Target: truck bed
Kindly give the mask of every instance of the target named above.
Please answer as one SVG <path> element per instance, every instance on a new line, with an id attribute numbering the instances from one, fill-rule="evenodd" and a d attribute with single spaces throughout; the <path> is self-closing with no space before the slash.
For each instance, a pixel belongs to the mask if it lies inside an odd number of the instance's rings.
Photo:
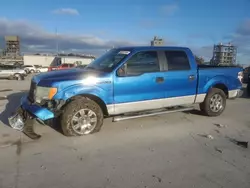
<path id="1" fill-rule="evenodd" d="M 208 88 L 211 82 L 217 83 L 216 82 L 226 85 L 228 91 L 235 89 L 239 84 L 237 83 L 240 82 L 236 79 L 234 78 L 238 77 L 238 73 L 243 70 L 242 69 L 242 68 L 235 66 L 223 66 L 203 65 L 198 65 L 198 70 L 197 68 L 198 74 L 198 78 L 199 76 L 198 83 L 197 94 L 203 94 Z"/>

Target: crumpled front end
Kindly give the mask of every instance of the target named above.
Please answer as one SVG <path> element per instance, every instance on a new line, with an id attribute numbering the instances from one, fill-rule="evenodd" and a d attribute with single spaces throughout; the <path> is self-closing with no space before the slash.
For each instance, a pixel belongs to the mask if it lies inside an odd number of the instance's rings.
<path id="1" fill-rule="evenodd" d="M 34 120 L 36 120 L 41 123 L 45 121 L 46 120 L 54 118 L 54 113 L 46 108 L 38 105 L 36 104 L 32 104 L 30 101 L 27 96 L 26 96 L 21 99 L 21 104 L 16 111 L 12 116 L 8 118 L 10 126 L 14 129 L 24 132 L 26 135 L 33 139 L 37 139 L 41 137 L 41 136 L 35 133 L 33 128 L 34 124 Z"/>

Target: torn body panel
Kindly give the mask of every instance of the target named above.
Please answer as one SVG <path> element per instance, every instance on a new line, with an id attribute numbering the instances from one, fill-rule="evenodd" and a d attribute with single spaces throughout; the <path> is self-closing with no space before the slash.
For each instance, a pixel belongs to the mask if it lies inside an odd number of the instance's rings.
<path id="1" fill-rule="evenodd" d="M 37 139 L 41 137 L 41 136 L 35 133 L 34 130 L 34 120 L 37 120 L 39 123 L 44 124 L 44 121 L 55 118 L 55 113 L 45 107 L 37 105 L 38 104 L 33 104 L 28 100 L 27 96 L 25 96 L 21 99 L 21 103 L 20 105 L 16 111 L 12 116 L 8 118 L 10 126 L 14 129 L 24 132 L 26 135 L 32 139 Z"/>

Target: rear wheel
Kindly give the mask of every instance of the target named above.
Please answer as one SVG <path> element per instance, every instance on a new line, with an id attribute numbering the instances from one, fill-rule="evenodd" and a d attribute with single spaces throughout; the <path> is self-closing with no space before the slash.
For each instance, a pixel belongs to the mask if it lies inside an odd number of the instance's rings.
<path id="1" fill-rule="evenodd" d="M 208 116 L 218 116 L 223 113 L 224 109 L 225 111 L 226 103 L 226 95 L 223 90 L 216 88 L 215 88 L 210 89 L 210 90 L 205 98 L 204 102 L 200 104 L 200 108 L 203 113 Z"/>
<path id="2" fill-rule="evenodd" d="M 91 134 L 97 132 L 101 129 L 101 127 L 103 124 L 103 114 L 102 110 L 98 104 L 94 101 L 88 98 L 83 98 L 74 100 L 68 104 L 65 108 L 63 113 L 61 117 L 61 124 L 64 135 L 69 136 L 79 136 Z"/>

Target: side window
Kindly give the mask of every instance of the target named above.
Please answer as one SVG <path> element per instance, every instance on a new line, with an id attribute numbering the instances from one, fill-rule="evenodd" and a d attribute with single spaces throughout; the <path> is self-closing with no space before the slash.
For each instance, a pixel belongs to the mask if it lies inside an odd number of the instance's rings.
<path id="1" fill-rule="evenodd" d="M 156 51 L 147 51 L 143 52 L 139 52 L 132 56 L 125 64 L 121 69 L 123 70 L 119 70 L 118 75 L 128 76 L 139 75 L 145 73 L 155 72 L 159 72 L 160 71 L 158 58 L 157 53 Z M 119 74 L 120 73 L 122 74 Z"/>
<path id="2" fill-rule="evenodd" d="M 185 52 L 183 51 L 167 51 L 165 52 L 168 66 L 168 70 L 170 71 L 173 70 L 189 70 L 190 68 L 190 64 L 187 56 Z"/>

